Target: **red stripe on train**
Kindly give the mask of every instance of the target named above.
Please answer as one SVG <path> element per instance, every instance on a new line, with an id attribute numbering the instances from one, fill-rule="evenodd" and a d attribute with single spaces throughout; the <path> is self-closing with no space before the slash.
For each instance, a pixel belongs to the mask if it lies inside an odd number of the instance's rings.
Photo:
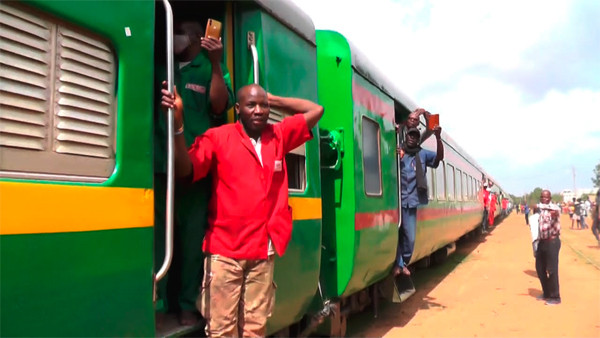
<path id="1" fill-rule="evenodd" d="M 390 210 L 386 210 L 377 212 L 365 213 L 355 213 L 355 229 L 356 231 L 364 229 L 371 228 L 388 224 L 397 224 L 399 219 L 398 210 L 394 209 Z M 417 210 L 417 221 L 425 221 L 438 219 L 466 213 L 480 213 L 484 209 L 480 206 L 471 206 L 469 207 L 464 207 L 462 209 L 432 208 L 425 208 Z"/>
<path id="2" fill-rule="evenodd" d="M 355 230 L 357 231 L 363 229 L 381 226 L 392 223 L 393 224 L 398 224 L 398 210 L 394 209 L 390 210 L 383 210 L 378 212 L 364 213 L 355 213 Z"/>
<path id="3" fill-rule="evenodd" d="M 461 211 L 461 209 L 435 208 L 425 208 L 417 210 L 417 221 L 424 221 L 433 220 L 446 217 L 450 217 L 455 216 L 461 214 L 477 212 L 481 213 L 484 209 L 480 206 L 470 206 L 468 207 L 463 207 Z"/>
<path id="4" fill-rule="evenodd" d="M 365 107 L 368 110 L 394 123 L 394 106 L 385 102 L 379 97 L 371 92 L 366 88 L 362 86 L 355 81 L 354 80 L 352 85 L 353 95 L 353 101 L 361 106 Z"/>

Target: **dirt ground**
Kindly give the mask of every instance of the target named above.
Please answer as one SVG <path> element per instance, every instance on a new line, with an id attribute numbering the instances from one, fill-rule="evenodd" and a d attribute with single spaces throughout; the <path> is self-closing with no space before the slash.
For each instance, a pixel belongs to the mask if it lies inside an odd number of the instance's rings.
<path id="1" fill-rule="evenodd" d="M 453 255 L 444 264 L 417 271 L 412 275 L 418 292 L 402 304 L 381 303 L 378 318 L 373 319 L 373 312 L 369 310 L 349 318 L 347 335 L 351 337 L 600 337 L 600 248 L 590 230 L 578 230 L 570 229 L 571 222 L 566 215 L 561 216 L 562 242 L 559 259 L 559 279 L 562 305 L 545 305 L 543 301 L 535 299 L 541 294 L 541 287 L 536 274 L 529 229 L 525 224 L 524 215 L 512 213 L 504 220 L 484 239 L 462 241 Z"/>

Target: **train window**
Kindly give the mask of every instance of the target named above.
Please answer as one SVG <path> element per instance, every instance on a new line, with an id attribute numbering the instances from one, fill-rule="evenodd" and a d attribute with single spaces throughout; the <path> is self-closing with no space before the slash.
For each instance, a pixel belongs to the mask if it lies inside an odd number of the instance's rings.
<path id="1" fill-rule="evenodd" d="M 305 153 L 307 145 L 303 144 L 302 145 L 294 149 L 284 156 L 288 173 L 288 189 L 291 191 L 304 191 L 306 187 L 306 158 Z M 281 122 L 285 117 L 292 116 L 289 114 L 275 110 L 271 110 L 268 120 L 268 123 L 273 124 Z"/>
<path id="2" fill-rule="evenodd" d="M 456 200 L 460 201 L 461 200 L 463 199 L 463 189 L 461 179 L 462 181 L 462 171 L 459 169 L 455 169 L 456 171 L 455 175 L 456 191 Z"/>
<path id="3" fill-rule="evenodd" d="M 463 185 L 463 200 L 469 200 L 470 196 L 470 192 L 469 194 L 470 188 L 469 190 L 470 185 L 468 183 L 468 174 L 463 172 L 462 187 Z"/>
<path id="4" fill-rule="evenodd" d="M 474 179 L 471 175 L 470 177 L 469 175 L 468 182 L 470 189 L 470 200 L 474 200 L 475 194 L 474 183 Z"/>
<path id="5" fill-rule="evenodd" d="M 0 23 L 3 33 L 0 38 L 1 57 L 0 62 L 0 101 L 2 105 L 0 112 L 0 176 L 6 177 L 100 182 L 109 177 L 115 168 L 116 74 L 116 62 L 113 50 L 107 41 L 76 27 L 64 25 L 60 22 L 23 7 L 14 7 L 6 2 L 0 2 Z"/>
<path id="6" fill-rule="evenodd" d="M 449 200 L 454 200 L 455 198 L 455 170 L 453 166 L 449 164 L 447 164 L 446 174 L 447 190 L 447 196 Z"/>
<path id="7" fill-rule="evenodd" d="M 437 196 L 438 200 L 445 200 L 446 198 L 446 186 L 445 177 L 446 179 L 445 170 L 445 165 L 444 161 L 441 161 L 437 169 L 435 169 L 436 179 L 436 188 Z"/>
<path id="8" fill-rule="evenodd" d="M 377 122 L 364 116 L 362 118 L 362 137 L 364 184 L 365 193 L 368 195 L 382 195 L 381 178 L 380 155 L 380 128 Z"/>
<path id="9" fill-rule="evenodd" d="M 428 198 L 429 200 L 433 200 L 435 195 L 434 194 L 434 173 L 435 169 L 431 168 L 430 169 L 427 174 L 427 180 L 428 194 Z"/>

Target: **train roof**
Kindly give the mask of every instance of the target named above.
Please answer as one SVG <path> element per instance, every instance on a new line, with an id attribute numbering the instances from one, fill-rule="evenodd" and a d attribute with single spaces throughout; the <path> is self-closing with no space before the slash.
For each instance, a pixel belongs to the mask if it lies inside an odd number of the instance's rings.
<path id="1" fill-rule="evenodd" d="M 316 46 L 316 31 L 312 19 L 305 12 L 292 2 L 288 0 L 255 0 L 262 8 L 306 40 Z"/>
<path id="2" fill-rule="evenodd" d="M 400 90 L 383 74 L 381 70 L 372 63 L 356 45 L 352 43 L 349 39 L 345 37 L 350 46 L 352 61 L 352 67 L 360 74 L 382 91 L 390 96 L 396 101 L 402 104 L 407 110 L 412 111 L 418 108 L 417 104 Z"/>

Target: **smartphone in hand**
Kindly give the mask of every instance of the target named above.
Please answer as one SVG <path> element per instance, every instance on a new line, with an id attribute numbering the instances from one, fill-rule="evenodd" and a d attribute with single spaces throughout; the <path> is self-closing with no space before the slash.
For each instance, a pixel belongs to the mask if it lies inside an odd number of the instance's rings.
<path id="1" fill-rule="evenodd" d="M 216 20 L 212 19 L 209 18 L 207 22 L 205 33 L 205 38 L 212 38 L 218 40 L 221 36 L 221 26 L 222 26 L 221 22 Z"/>

